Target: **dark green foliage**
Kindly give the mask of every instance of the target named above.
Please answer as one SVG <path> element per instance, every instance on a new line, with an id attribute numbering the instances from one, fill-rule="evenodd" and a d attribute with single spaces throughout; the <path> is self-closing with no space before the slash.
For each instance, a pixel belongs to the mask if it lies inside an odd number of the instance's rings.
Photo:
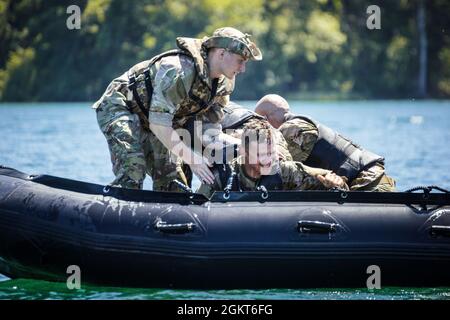
<path id="1" fill-rule="evenodd" d="M 175 47 L 175 38 L 179 36 L 202 37 L 222 26 L 233 26 L 251 34 L 263 52 L 263 62 L 248 62 L 246 74 L 238 76 L 234 99 L 257 99 L 266 93 L 278 93 L 288 97 L 309 98 L 416 98 L 418 90 L 419 60 L 419 37 L 417 23 L 419 0 L 377 1 L 361 1 L 326 0 L 308 1 L 268 0 L 189 1 L 185 0 L 77 0 L 0 0 L 0 101 L 94 101 L 101 95 L 110 81 L 136 63 L 148 59 L 158 53 Z M 428 98 L 450 98 L 450 3 L 444 0 L 425 1 L 428 51 L 427 76 Z M 366 25 L 366 8 L 374 3 L 381 8 L 381 30 L 367 30 Z M 81 30 L 69 30 L 66 26 L 67 6 L 77 4 L 82 11 Z"/>

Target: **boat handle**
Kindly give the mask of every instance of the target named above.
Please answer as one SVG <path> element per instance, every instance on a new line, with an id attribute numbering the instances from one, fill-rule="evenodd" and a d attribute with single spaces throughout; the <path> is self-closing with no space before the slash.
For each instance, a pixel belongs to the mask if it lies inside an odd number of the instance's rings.
<path id="1" fill-rule="evenodd" d="M 443 236 L 450 237 L 450 226 L 438 225 L 432 225 L 430 230 L 430 234 L 433 236 Z"/>
<path id="2" fill-rule="evenodd" d="M 337 228 L 338 224 L 334 223 L 330 223 L 318 221 L 314 221 L 300 220 L 297 224 L 297 231 L 300 233 L 332 233 L 337 231 Z"/>
<path id="3" fill-rule="evenodd" d="M 179 234 L 191 232 L 195 229 L 196 225 L 195 223 L 190 223 L 170 224 L 165 223 L 167 222 L 161 221 L 157 221 L 155 225 L 155 229 L 159 231 L 164 233 Z"/>

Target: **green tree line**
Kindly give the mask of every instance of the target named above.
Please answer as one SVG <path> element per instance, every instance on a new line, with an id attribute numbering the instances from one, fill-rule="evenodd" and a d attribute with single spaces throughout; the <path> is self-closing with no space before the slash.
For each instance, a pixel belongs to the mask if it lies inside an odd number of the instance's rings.
<path id="1" fill-rule="evenodd" d="M 148 59 L 158 53 L 175 47 L 175 40 L 177 36 L 200 37 L 210 34 L 218 27 L 232 26 L 251 34 L 263 53 L 263 61 L 248 63 L 246 72 L 238 77 L 233 99 L 256 99 L 267 93 L 277 93 L 290 98 L 358 98 L 370 99 L 401 98 L 450 98 L 450 2 L 443 0 L 418 0 L 374 1 L 314 0 L 308 1 L 270 0 L 138 0 L 0 0 L 0 101 L 94 101 L 101 95 L 110 81 L 136 63 Z M 81 29 L 69 29 L 66 24 L 69 17 L 67 7 L 74 4 L 81 9 Z M 370 15 L 366 11 L 371 4 L 380 7 L 380 29 L 369 30 L 365 24 Z"/>

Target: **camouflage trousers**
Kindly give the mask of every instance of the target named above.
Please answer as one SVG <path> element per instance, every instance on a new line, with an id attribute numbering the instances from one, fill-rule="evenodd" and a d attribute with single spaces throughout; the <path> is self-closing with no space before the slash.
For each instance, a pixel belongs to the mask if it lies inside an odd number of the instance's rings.
<path id="1" fill-rule="evenodd" d="M 376 163 L 376 164 L 359 173 L 359 175 L 351 182 L 350 186 L 350 190 L 366 191 L 383 192 L 394 192 L 396 183 L 394 179 L 385 174 L 384 166 L 380 163 Z"/>
<path id="2" fill-rule="evenodd" d="M 187 182 L 179 162 L 152 132 L 143 129 L 138 116 L 128 110 L 123 90 L 124 83 L 119 81 L 113 81 L 100 100 L 95 103 L 93 107 L 96 111 L 98 124 L 107 141 L 111 158 L 113 172 L 116 177 L 111 185 L 134 189 L 142 189 L 144 179 L 147 173 L 153 180 L 153 190 L 165 191 L 178 189 L 171 183 L 175 178 L 186 184 Z"/>

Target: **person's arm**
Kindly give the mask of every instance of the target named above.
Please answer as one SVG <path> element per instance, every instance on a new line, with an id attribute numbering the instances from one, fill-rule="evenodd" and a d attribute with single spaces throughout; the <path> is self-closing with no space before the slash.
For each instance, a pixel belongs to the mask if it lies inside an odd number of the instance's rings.
<path id="1" fill-rule="evenodd" d="M 173 118 L 179 104 L 186 99 L 195 75 L 195 67 L 193 62 L 185 57 L 170 56 L 162 59 L 158 69 L 154 77 L 154 88 L 149 113 L 150 129 L 166 148 L 179 157 L 190 166 L 193 173 L 203 182 L 213 183 L 214 177 L 208 166 L 208 162 L 203 156 L 196 153 L 180 139 L 179 135 L 172 127 Z"/>
<path id="2" fill-rule="evenodd" d="M 326 190 L 333 187 L 337 187 L 347 190 L 349 189 L 345 181 L 342 177 L 338 176 L 329 170 L 325 170 L 325 169 L 308 167 L 300 162 L 284 161 L 286 162 L 280 163 L 282 178 L 284 186 L 283 190 Z"/>
<path id="3" fill-rule="evenodd" d="M 196 192 L 204 195 L 208 198 L 210 198 L 215 191 L 223 190 L 222 189 L 220 185 L 220 179 L 217 179 L 217 177 L 213 184 L 210 184 L 202 183 Z"/>
<path id="4" fill-rule="evenodd" d="M 300 119 L 294 119 L 285 123 L 279 128 L 289 147 L 289 150 L 294 160 L 303 162 L 309 157 L 313 148 L 317 141 L 318 137 L 318 131 L 317 127 L 313 124 L 304 120 Z"/>
<path id="5" fill-rule="evenodd" d="M 196 153 L 181 140 L 177 132 L 171 127 L 150 123 L 150 128 L 157 138 L 162 142 L 165 147 L 177 156 L 181 158 L 185 163 L 189 165 L 193 173 L 203 182 L 210 183 L 210 184 L 214 182 L 214 177 L 210 169 L 209 170 L 207 159 L 200 155 Z"/>
<path id="6" fill-rule="evenodd" d="M 277 129 L 274 128 L 273 131 L 275 135 L 276 147 L 277 153 L 279 160 L 288 161 L 293 161 L 292 155 L 290 154 L 287 143 L 284 137 L 281 132 Z"/>
<path id="7" fill-rule="evenodd" d="M 329 188 L 337 187 L 342 189 L 349 190 L 347 183 L 347 177 L 339 176 L 330 170 L 319 168 L 311 167 L 299 162 L 296 167 L 299 167 L 305 172 L 309 175 L 316 178 L 326 189 L 331 189 Z"/>
<path id="8" fill-rule="evenodd" d="M 347 184 L 345 179 L 343 177 L 339 176 L 332 172 L 330 172 L 324 175 L 317 175 L 316 177 L 322 184 L 325 188 L 330 189 L 334 187 L 341 188 L 339 189 L 349 190 L 349 188 Z"/>

